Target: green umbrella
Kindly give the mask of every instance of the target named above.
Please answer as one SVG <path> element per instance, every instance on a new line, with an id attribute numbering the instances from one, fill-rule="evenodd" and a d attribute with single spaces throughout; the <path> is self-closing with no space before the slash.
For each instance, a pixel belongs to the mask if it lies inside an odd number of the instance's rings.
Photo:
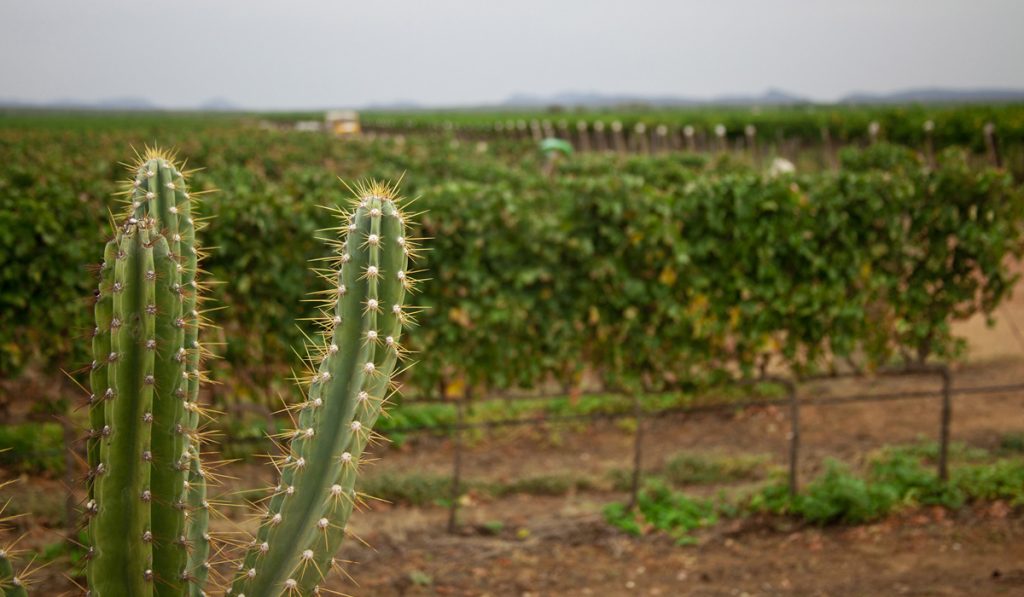
<path id="1" fill-rule="evenodd" d="M 565 140 L 556 138 L 546 138 L 541 141 L 539 146 L 541 151 L 546 155 L 550 155 L 554 152 L 560 152 L 566 156 L 568 156 L 572 154 L 574 150 L 572 144 Z"/>

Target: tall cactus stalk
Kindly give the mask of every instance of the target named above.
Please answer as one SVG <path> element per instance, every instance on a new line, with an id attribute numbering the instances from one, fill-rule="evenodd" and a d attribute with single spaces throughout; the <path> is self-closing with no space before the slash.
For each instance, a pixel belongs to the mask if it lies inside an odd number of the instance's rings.
<path id="1" fill-rule="evenodd" d="M 191 198 L 172 157 L 150 149 L 134 168 L 126 195 L 129 207 L 115 239 L 107 245 L 97 294 L 91 381 L 90 432 L 86 451 L 90 469 L 87 506 L 90 549 L 87 573 L 92 595 L 183 595 L 190 591 L 200 595 L 208 547 L 189 540 L 194 536 L 206 539 L 205 488 L 198 459 L 199 426 L 197 400 L 200 361 L 197 268 L 199 252 L 195 244 L 195 226 L 191 213 Z"/>
<path id="2" fill-rule="evenodd" d="M 390 388 L 395 366 L 401 355 L 399 342 L 402 325 L 409 319 L 403 300 L 412 283 L 407 271 L 412 246 L 406 237 L 405 222 L 394 187 L 372 184 L 359 188 L 354 211 L 341 214 L 344 238 L 336 243 L 338 254 L 326 276 L 333 283 L 327 299 L 325 345 L 318 347 L 319 365 L 310 380 L 306 400 L 295 407 L 297 427 L 287 434 L 288 452 L 279 462 L 281 480 L 270 497 L 260 528 L 240 569 L 230 594 L 240 597 L 260 597 L 287 594 L 312 594 L 332 565 L 332 559 L 346 532 L 346 524 L 357 498 L 354 488 L 356 468 Z"/>

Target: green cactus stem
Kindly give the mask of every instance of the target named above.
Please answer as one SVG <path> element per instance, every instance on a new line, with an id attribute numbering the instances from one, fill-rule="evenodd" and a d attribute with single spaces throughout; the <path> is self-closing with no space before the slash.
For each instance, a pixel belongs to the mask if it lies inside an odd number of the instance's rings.
<path id="1" fill-rule="evenodd" d="M 412 246 L 405 235 L 405 223 L 394 187 L 371 183 L 358 189 L 355 211 L 342 215 L 344 238 L 336 243 L 339 253 L 335 265 L 326 276 L 333 283 L 327 299 L 325 345 L 318 348 L 319 364 L 311 379 L 306 400 L 297 406 L 297 428 L 288 433 L 289 453 L 279 462 L 281 481 L 272 495 L 260 529 L 233 585 L 232 596 L 263 597 L 284 594 L 310 594 L 330 567 L 331 558 L 344 537 L 347 520 L 355 501 L 354 487 L 356 464 L 370 437 L 401 352 L 398 342 L 402 325 L 408 320 L 403 296 L 412 283 L 407 268 Z"/>

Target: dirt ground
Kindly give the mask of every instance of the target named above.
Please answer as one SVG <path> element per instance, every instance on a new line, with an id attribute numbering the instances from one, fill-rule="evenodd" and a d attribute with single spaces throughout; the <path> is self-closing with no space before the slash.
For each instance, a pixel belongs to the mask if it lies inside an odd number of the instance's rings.
<path id="1" fill-rule="evenodd" d="M 447 509 L 377 507 L 354 518 L 353 531 L 362 541 L 349 541 L 340 555 L 349 578 L 337 574 L 330 588 L 349 595 L 693 595 L 698 596 L 817 595 L 1024 595 L 1024 513 L 999 503 L 951 514 L 939 509 L 907 513 L 867 527 L 817 529 L 777 520 L 726 521 L 702 534 L 696 547 L 679 547 L 663 536 L 628 537 L 602 523 L 602 505 L 624 496 L 606 492 L 582 492 L 562 497 L 517 496 L 496 500 L 470 494 L 460 511 L 460 534 L 446 535 Z M 611 470 L 630 467 L 633 434 L 609 423 L 575 433 L 556 434 L 520 429 L 471 445 L 463 459 L 467 478 L 505 481 L 536 474 L 604 476 Z M 810 479 L 830 456 L 855 462 L 882 445 L 938 438 L 940 410 L 937 398 L 803 408 L 800 479 Z M 766 454 L 779 466 L 785 463 L 789 425 L 784 411 L 765 407 L 734 414 L 673 417 L 648 423 L 644 447 L 645 468 L 659 468 L 670 455 L 681 450 Z M 1024 291 L 998 313 L 998 326 L 989 329 L 979 317 L 958 327 L 970 341 L 970 361 L 955 373 L 955 388 L 1024 382 Z M 952 436 L 955 440 L 992 449 L 1004 433 L 1024 431 L 1024 393 L 955 396 Z M 450 472 L 452 454 L 448 444 L 430 442 L 383 455 L 374 473 Z M 803 387 L 800 394 L 811 397 L 939 388 L 935 378 L 903 378 L 819 383 Z M 484 531 L 493 520 L 503 524 L 497 536 Z"/>
<path id="2" fill-rule="evenodd" d="M 698 545 L 681 548 L 664 536 L 629 537 L 602 523 L 601 508 L 611 501 L 625 499 L 606 480 L 589 489 L 558 496 L 514 495 L 498 499 L 471 490 L 460 502 L 459 533 L 446 533 L 448 511 L 440 506 L 409 507 L 377 504 L 353 517 L 351 528 L 358 540 L 347 541 L 339 557 L 348 576 L 336 574 L 326 586 L 345 595 L 599 595 L 1024 595 L 1024 512 L 1003 503 L 984 504 L 954 514 L 938 509 L 907 512 L 873 525 L 819 529 L 777 519 L 728 520 L 698 534 Z M 561 476 L 607 480 L 614 471 L 630 468 L 634 435 L 621 424 L 605 423 L 585 427 L 553 429 L 514 428 L 486 438 L 472 438 L 463 458 L 464 476 L 471 481 L 510 482 L 524 477 Z M 800 479 L 811 479 L 829 456 L 855 463 L 880 446 L 938 438 L 940 405 L 936 397 L 901 401 L 803 408 Z M 666 417 L 646 424 L 643 462 L 648 471 L 661 467 L 671 454 L 684 450 L 763 455 L 781 467 L 786 461 L 789 424 L 783 409 L 755 408 L 739 412 Z M 999 323 L 993 330 L 974 320 L 958 327 L 970 340 L 971 360 L 957 369 L 953 384 L 958 388 L 1024 382 L 1024 340 L 1014 327 L 1024 325 L 1024 291 L 998 313 Z M 993 449 L 1003 434 L 1024 431 L 1024 392 L 983 395 L 957 395 L 954 399 L 953 440 Z M 422 437 L 395 449 L 382 449 L 368 475 L 450 475 L 453 452 L 448 440 Z M 935 378 L 895 378 L 809 384 L 800 390 L 807 398 L 939 387 Z M 38 595 L 76 594 L 58 562 L 39 573 Z M 52 501 L 64 492 L 58 481 L 32 480 L 14 485 L 22 500 Z M 271 483 L 266 467 L 246 463 L 224 471 L 239 480 L 229 481 L 225 490 Z M 24 546 L 39 547 L 60 539 L 58 530 L 29 525 Z M 245 525 L 240 519 L 217 522 L 218 530 L 233 530 Z"/>
<path id="3" fill-rule="evenodd" d="M 734 526 L 724 525 L 705 536 L 698 547 L 682 548 L 662 537 L 629 538 L 615 532 L 593 516 L 564 514 L 543 525 L 533 519 L 522 522 L 538 529 L 526 537 L 445 536 L 425 529 L 407 533 L 373 532 L 363 537 L 375 549 L 347 547 L 343 555 L 358 562 L 347 569 L 358 582 L 338 581 L 332 586 L 343 593 L 374 595 L 814 595 L 1024 595 L 1024 523 L 1018 518 L 1006 518 L 1004 505 L 994 512 L 966 513 L 952 520 L 939 510 L 868 526 L 840 529 L 784 529 L 755 520 Z M 503 505 L 516 508 L 520 499 Z M 554 515 L 560 505 L 550 504 Z"/>

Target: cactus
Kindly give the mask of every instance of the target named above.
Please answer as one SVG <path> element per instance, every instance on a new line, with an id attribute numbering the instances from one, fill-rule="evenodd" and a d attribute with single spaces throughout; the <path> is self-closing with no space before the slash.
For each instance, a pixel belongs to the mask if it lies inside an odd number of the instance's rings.
<path id="1" fill-rule="evenodd" d="M 87 456 L 90 472 L 87 483 L 88 542 L 87 578 L 92 595 L 205 595 L 211 549 L 208 528 L 207 473 L 200 459 L 203 415 L 198 405 L 201 360 L 198 267 L 200 256 L 190 194 L 172 156 L 148 149 L 135 166 L 126 194 L 128 209 L 105 248 L 96 295 Z M 289 409 L 297 427 L 280 437 L 290 443 L 286 454 L 275 461 L 281 481 L 269 497 L 263 520 L 228 592 L 235 595 L 315 594 L 345 535 L 347 521 L 358 500 L 355 485 L 360 459 L 373 438 L 372 429 L 392 388 L 392 375 L 404 352 L 399 343 L 403 326 L 411 320 L 404 296 L 414 288 L 407 267 L 416 247 L 407 237 L 395 187 L 374 183 L 359 187 L 353 212 L 337 210 L 343 239 L 330 242 L 338 252 L 320 274 L 331 283 L 321 306 L 324 344 L 316 346 L 306 398 Z M 4 573 L 6 558 L 0 555 L 0 586 L 7 590 Z"/>
<path id="2" fill-rule="evenodd" d="M 306 400 L 294 406 L 296 427 L 285 435 L 290 445 L 287 454 L 277 462 L 282 479 L 271 495 L 259 531 L 237 575 L 231 595 L 254 597 L 284 594 L 311 594 L 332 565 L 332 558 L 345 535 L 346 522 L 357 500 L 354 485 L 360 456 L 372 436 L 372 428 L 387 397 L 395 367 L 403 352 L 399 344 L 402 327 L 411 317 L 404 303 L 405 293 L 412 288 L 412 279 L 408 274 L 408 262 L 415 249 L 408 238 L 395 187 L 372 183 L 358 188 L 355 209 L 350 213 L 339 212 L 345 239 L 335 242 L 338 254 L 322 275 L 333 283 L 324 300 L 324 345 L 317 347 L 317 368 L 310 378 Z"/>
<path id="3" fill-rule="evenodd" d="M 106 247 L 95 308 L 90 409 L 91 430 L 87 442 L 87 458 L 90 468 L 87 509 L 90 547 L 87 574 L 93 595 L 152 594 L 181 595 L 205 579 L 207 549 L 189 538 L 207 537 L 204 508 L 205 490 L 199 458 L 199 409 L 196 404 L 200 374 L 196 275 L 199 252 L 195 245 L 195 227 L 191 214 L 191 201 L 183 176 L 173 164 L 173 158 L 153 149 L 141 157 L 127 191 L 128 211 L 114 238 Z"/>

